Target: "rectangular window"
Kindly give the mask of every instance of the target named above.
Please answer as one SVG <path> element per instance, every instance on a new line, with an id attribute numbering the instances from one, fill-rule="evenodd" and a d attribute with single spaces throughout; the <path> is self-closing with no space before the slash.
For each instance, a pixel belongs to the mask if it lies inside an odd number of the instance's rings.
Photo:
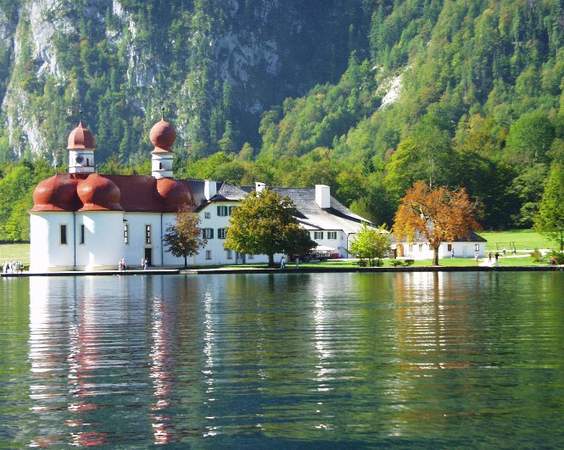
<path id="1" fill-rule="evenodd" d="M 150 245 L 151 243 L 151 225 L 145 225 L 145 243 L 146 245 Z"/>
<path id="2" fill-rule="evenodd" d="M 206 260 L 211 260 L 212 258 L 212 254 L 211 250 L 206 250 L 205 257 Z"/>
<path id="3" fill-rule="evenodd" d="M 314 238 L 315 240 L 322 239 L 323 239 L 323 232 L 314 232 Z"/>
<path id="4" fill-rule="evenodd" d="M 450 244 L 447 244 L 447 251 L 450 252 L 452 251 L 452 244 L 448 243 Z"/>
<path id="5" fill-rule="evenodd" d="M 204 218 L 206 219 L 210 219 L 211 217 L 211 212 L 204 212 Z"/>
<path id="6" fill-rule="evenodd" d="M 229 260 L 231 260 L 233 256 L 232 251 L 233 250 L 226 249 L 226 258 Z"/>
<path id="7" fill-rule="evenodd" d="M 480 251 L 480 246 L 479 244 L 475 244 L 475 251 L 478 252 Z"/>
<path id="8" fill-rule="evenodd" d="M 219 239 L 225 239 L 226 237 L 226 228 L 218 228 L 217 233 L 218 240 Z"/>
<path id="9" fill-rule="evenodd" d="M 423 244 L 419 244 L 418 246 L 419 252 L 422 252 L 423 250 Z"/>
<path id="10" fill-rule="evenodd" d="M 124 244 L 129 244 L 129 226 L 126 222 L 123 227 L 123 234 Z"/>
<path id="11" fill-rule="evenodd" d="M 327 239 L 334 240 L 338 239 L 337 238 L 337 232 L 335 231 L 331 231 L 333 232 L 327 232 Z"/>
<path id="12" fill-rule="evenodd" d="M 213 239 L 214 235 L 214 229 L 212 228 L 202 228 L 202 237 L 205 239 Z"/>
<path id="13" fill-rule="evenodd" d="M 217 206 L 217 215 L 220 216 L 228 216 L 229 212 L 229 210 L 228 206 Z"/>
<path id="14" fill-rule="evenodd" d="M 67 226 L 65 225 L 60 225 L 60 244 L 62 245 L 66 245 L 67 243 Z"/>
<path id="15" fill-rule="evenodd" d="M 85 225 L 81 224 L 80 227 L 80 244 L 84 244 L 85 242 Z"/>

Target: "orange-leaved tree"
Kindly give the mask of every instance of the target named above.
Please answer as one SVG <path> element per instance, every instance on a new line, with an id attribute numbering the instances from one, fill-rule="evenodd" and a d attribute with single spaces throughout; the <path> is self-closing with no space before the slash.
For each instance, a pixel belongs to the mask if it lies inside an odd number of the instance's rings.
<path id="1" fill-rule="evenodd" d="M 456 240 L 468 236 L 473 229 L 478 229 L 479 225 L 475 218 L 476 206 L 470 199 L 464 188 L 452 191 L 444 187 L 432 189 L 424 181 L 417 181 L 407 192 L 401 201 L 394 220 L 393 233 L 397 240 L 405 238 L 412 243 L 417 234 L 426 239 L 433 250 L 433 265 L 439 265 L 439 248 L 442 242 Z"/>

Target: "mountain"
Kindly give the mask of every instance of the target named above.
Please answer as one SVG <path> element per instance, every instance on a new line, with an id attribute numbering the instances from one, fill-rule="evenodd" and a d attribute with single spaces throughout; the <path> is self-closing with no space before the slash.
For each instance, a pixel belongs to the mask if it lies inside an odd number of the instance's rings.
<path id="1" fill-rule="evenodd" d="M 3 157 L 20 157 L 28 152 L 54 159 L 61 156 L 67 131 L 81 115 L 97 135 L 101 159 L 117 153 L 123 159 L 138 151 L 146 142 L 147 129 L 163 113 L 175 122 L 180 138 L 178 145 L 194 156 L 209 154 L 221 147 L 227 150 L 240 147 L 246 140 L 258 145 L 258 123 L 262 112 L 280 103 L 288 96 L 302 95 L 317 83 L 337 80 L 346 67 L 349 53 L 355 49 L 367 49 L 368 11 L 362 2 L 338 0 L 134 0 L 3 0 L 0 4 L 0 96 L 2 100 Z"/>
<path id="2" fill-rule="evenodd" d="M 66 135 L 80 115 L 98 137 L 97 157 L 106 172 L 147 172 L 148 129 L 163 113 L 178 129 L 176 172 L 179 176 L 208 177 L 244 184 L 259 180 L 278 185 L 308 186 L 326 182 L 342 202 L 378 223 L 391 222 L 399 199 L 413 182 L 422 178 L 432 184 L 466 188 L 483 209 L 481 221 L 486 228 L 528 227 L 533 223 L 550 169 L 564 161 L 564 5 L 559 0 L 75 0 L 0 0 L 0 162 L 0 191 L 9 194 L 13 180 L 34 180 L 51 166 L 64 164 Z M 9 220 L 14 231 L 25 221 L 21 206 L 30 200 L 31 181 L 0 213 L 0 221 Z M 0 238 L 15 235 L 0 224 Z M 28 178 L 13 175 L 28 170 Z"/>

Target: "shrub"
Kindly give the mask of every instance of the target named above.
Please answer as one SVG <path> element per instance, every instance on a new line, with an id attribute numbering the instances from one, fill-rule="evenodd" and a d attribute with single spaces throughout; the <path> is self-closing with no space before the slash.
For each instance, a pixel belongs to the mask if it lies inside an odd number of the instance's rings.
<path id="1" fill-rule="evenodd" d="M 392 259 L 390 262 L 390 264 L 394 267 L 396 267 L 401 265 L 404 263 L 400 260 L 396 259 Z"/>
<path id="2" fill-rule="evenodd" d="M 410 266 L 414 264 L 414 260 L 412 259 L 408 259 L 404 260 L 404 265 L 406 266 Z"/>
<path id="3" fill-rule="evenodd" d="M 549 255 L 549 260 L 552 265 L 560 265 L 564 264 L 564 252 L 552 251 Z"/>
<path id="4" fill-rule="evenodd" d="M 533 252 L 532 252 L 530 256 L 532 257 L 534 262 L 539 263 L 543 261 L 543 258 L 542 253 L 538 250 L 540 249 L 535 248 Z"/>

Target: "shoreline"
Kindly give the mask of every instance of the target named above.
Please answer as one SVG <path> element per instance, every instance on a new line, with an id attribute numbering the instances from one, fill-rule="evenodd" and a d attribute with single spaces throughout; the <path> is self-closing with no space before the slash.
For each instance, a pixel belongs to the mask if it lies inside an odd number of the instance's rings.
<path id="1" fill-rule="evenodd" d="M 147 275 L 167 275 L 190 274 L 195 275 L 230 274 L 287 274 L 310 273 L 373 273 L 424 272 L 557 272 L 564 271 L 564 265 L 550 266 L 500 266 L 496 267 L 484 266 L 425 266 L 391 267 L 308 267 L 300 268 L 288 267 L 284 269 L 274 268 L 255 268 L 251 267 L 245 268 L 199 268 L 189 269 L 172 268 L 168 269 L 128 270 L 124 271 L 114 270 L 86 271 L 34 272 L 27 272 L 8 274 L 0 274 L 1 278 L 49 277 L 54 276 L 109 276 L 113 275 L 122 276 Z"/>

